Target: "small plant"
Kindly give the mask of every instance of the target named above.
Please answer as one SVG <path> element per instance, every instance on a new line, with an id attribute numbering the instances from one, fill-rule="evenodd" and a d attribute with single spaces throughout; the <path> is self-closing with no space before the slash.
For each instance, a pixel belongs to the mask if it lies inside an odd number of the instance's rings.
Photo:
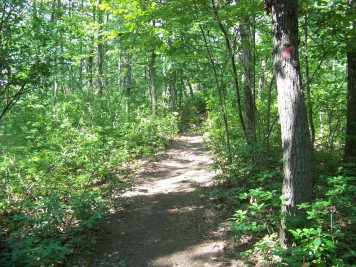
<path id="1" fill-rule="evenodd" d="M 77 237 L 83 232 L 96 226 L 106 214 L 111 203 L 110 198 L 114 190 L 125 189 L 125 182 L 117 176 L 124 173 L 123 165 L 139 156 L 148 157 L 158 150 L 163 149 L 165 145 L 178 131 L 178 117 L 169 113 L 159 116 L 149 116 L 145 114 L 133 116 L 132 123 L 114 124 L 107 118 L 102 106 L 91 106 L 89 111 L 81 99 L 71 96 L 53 106 L 46 100 L 34 96 L 20 102 L 14 115 L 9 114 L 6 126 L 0 124 L 0 133 L 5 141 L 1 143 L 0 166 L 0 217 L 1 237 L 0 266 L 46 266 L 65 263 L 65 258 L 71 253 Z"/>
<path id="2" fill-rule="evenodd" d="M 274 231 L 274 226 L 277 219 L 278 221 L 278 216 L 276 210 L 278 210 L 279 204 L 279 195 L 277 190 L 270 191 L 266 191 L 261 188 L 257 188 L 255 189 L 250 189 L 248 193 L 242 193 L 238 196 L 240 200 L 246 200 L 249 202 L 242 205 L 242 209 L 237 210 L 233 216 L 230 220 L 232 221 L 231 228 L 235 235 L 235 239 L 239 240 L 243 235 L 249 234 L 253 233 L 254 237 L 260 237 L 263 233 L 267 232 L 271 235 Z"/>
<path id="3" fill-rule="evenodd" d="M 287 264 L 291 266 L 331 266 L 350 266 L 350 264 L 355 262 L 356 256 L 355 245 L 356 241 L 355 226 L 355 202 L 354 195 L 356 178 L 353 173 L 342 167 L 338 172 L 338 175 L 333 177 L 326 177 L 328 186 L 326 193 L 324 198 L 316 199 L 312 204 L 304 203 L 298 206 L 307 213 L 307 221 L 304 222 L 304 228 L 288 229 L 293 236 L 294 246 L 288 249 L 278 248 L 274 248 L 274 254 L 279 256 L 280 260 L 280 264 Z"/>
<path id="4" fill-rule="evenodd" d="M 296 218 L 291 222 L 289 231 L 293 238 L 293 246 L 289 248 L 280 247 L 278 237 L 280 218 L 280 192 L 276 190 L 268 190 L 270 185 L 250 189 L 246 192 L 236 194 L 234 205 L 238 202 L 239 207 L 230 219 L 235 241 L 241 241 L 244 236 L 251 236 L 255 247 L 244 252 L 246 255 L 254 251 L 258 252 L 275 266 L 351 266 L 356 259 L 356 253 L 354 244 L 356 244 L 355 207 L 355 185 L 356 179 L 354 171 L 348 167 L 339 168 L 336 176 L 322 178 L 326 181 L 324 186 L 320 186 L 316 195 L 323 195 L 312 203 L 302 203 L 298 208 L 306 213 L 307 220 L 300 221 Z M 273 172 L 267 172 L 258 176 L 262 179 L 272 179 Z M 219 193 L 224 196 L 224 191 Z"/>

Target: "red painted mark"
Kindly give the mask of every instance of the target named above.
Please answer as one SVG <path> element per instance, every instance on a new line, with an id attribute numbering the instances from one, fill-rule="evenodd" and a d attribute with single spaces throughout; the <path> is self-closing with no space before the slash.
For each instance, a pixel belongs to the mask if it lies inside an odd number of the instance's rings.
<path id="1" fill-rule="evenodd" d="M 290 58 L 291 56 L 291 49 L 290 47 L 286 47 L 282 49 L 282 54 L 284 58 Z"/>

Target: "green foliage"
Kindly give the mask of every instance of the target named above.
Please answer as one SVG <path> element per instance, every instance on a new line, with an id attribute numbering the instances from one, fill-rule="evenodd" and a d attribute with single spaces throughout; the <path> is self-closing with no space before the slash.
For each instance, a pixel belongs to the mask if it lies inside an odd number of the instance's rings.
<path id="1" fill-rule="evenodd" d="M 266 191 L 260 187 L 261 188 L 250 189 L 248 193 L 241 193 L 238 197 L 241 201 L 240 209 L 235 211 L 231 219 L 232 220 L 231 229 L 235 234 L 235 238 L 238 240 L 245 235 L 253 233 L 254 238 L 260 237 L 262 233 L 269 232 L 271 235 L 275 230 L 275 223 L 278 219 L 278 214 L 277 210 L 280 205 L 280 193 L 277 192 L 277 190 L 270 191 Z"/>
<path id="2" fill-rule="evenodd" d="M 164 148 L 168 140 L 193 125 L 195 131 L 204 129 L 207 143 L 214 156 L 214 169 L 218 170 L 217 187 L 213 194 L 218 206 L 228 215 L 237 238 L 253 233 L 256 240 L 256 248 L 265 253 L 276 246 L 276 228 L 279 223 L 279 215 L 282 163 L 276 94 L 271 53 L 273 46 L 270 32 L 271 18 L 263 13 L 263 1 L 132 1 L 104 1 L 79 4 L 74 1 L 19 1 L 0 1 L 0 93 L 0 209 L 3 246 L 2 265 L 41 266 L 64 262 L 73 242 L 72 234 L 94 227 L 107 211 L 112 190 L 126 187 L 122 177 L 127 175 L 124 165 L 138 157 L 148 157 L 156 151 Z M 332 265 L 352 262 L 355 248 L 348 254 L 343 253 L 343 247 L 354 243 L 354 197 L 354 176 L 344 167 L 336 177 L 329 177 L 339 162 L 344 140 L 346 75 L 345 70 L 346 40 L 353 36 L 350 25 L 356 15 L 346 10 L 346 0 L 331 1 L 300 1 L 300 65 L 305 93 L 307 82 L 310 87 L 312 115 L 315 126 L 315 144 L 314 171 L 317 201 L 300 207 L 309 215 L 308 222 L 295 229 L 290 229 L 297 246 L 287 252 L 280 248 L 274 255 L 266 254 L 278 262 L 289 259 L 291 264 L 322 264 L 323 260 Z M 239 59 L 244 53 L 240 33 L 243 25 L 255 31 L 252 55 L 250 86 L 253 90 L 255 123 L 254 127 L 255 140 L 248 140 L 239 119 L 238 101 L 242 108 L 242 116 L 246 121 L 245 94 L 246 64 Z M 156 73 L 157 113 L 152 115 L 151 106 L 152 66 Z M 230 63 L 233 54 L 237 75 L 231 70 Z M 227 49 L 226 38 L 230 39 L 231 51 Z M 152 64 L 153 51 L 157 57 Z M 227 35 L 222 32 L 221 25 L 225 28 Z M 309 70 L 307 75 L 306 58 Z"/>
<path id="3" fill-rule="evenodd" d="M 237 241 L 244 237 L 253 235 L 254 249 L 246 251 L 247 254 L 253 251 L 257 251 L 276 266 L 350 266 L 355 260 L 356 254 L 354 245 L 356 240 L 355 229 L 355 199 L 354 194 L 356 183 L 355 172 L 349 166 L 340 168 L 337 176 L 329 177 L 323 177 L 327 182 L 327 187 L 318 188 L 324 191 L 323 197 L 316 199 L 311 203 L 300 204 L 299 208 L 307 214 L 307 220 L 302 223 L 302 227 L 289 229 L 294 241 L 293 246 L 289 248 L 284 248 L 279 245 L 277 236 L 280 219 L 279 210 L 280 204 L 278 191 L 266 191 L 261 188 L 250 189 L 248 193 L 240 193 L 238 197 L 241 201 L 238 208 L 230 219 L 231 223 L 231 228 Z M 249 200 L 248 204 L 243 200 Z"/>
<path id="4" fill-rule="evenodd" d="M 203 92 L 196 92 L 193 97 L 187 100 L 179 111 L 179 127 L 181 132 L 185 131 L 187 128 L 192 127 L 198 128 L 202 126 L 204 118 L 206 111 L 206 97 L 205 97 Z"/>
<path id="5" fill-rule="evenodd" d="M 300 209 L 305 210 L 308 219 L 305 223 L 305 228 L 299 229 L 292 229 L 288 230 L 293 234 L 296 246 L 284 252 L 289 253 L 294 256 L 285 260 L 289 264 L 296 264 L 301 262 L 301 259 L 308 263 L 320 266 L 347 266 L 355 261 L 356 257 L 355 247 L 354 245 L 356 240 L 355 229 L 356 218 L 355 215 L 355 197 L 353 194 L 356 188 L 356 179 L 355 172 L 350 171 L 349 167 L 342 167 L 338 172 L 338 176 L 330 177 L 323 177 L 327 182 L 327 190 L 324 197 L 316 200 L 311 204 L 304 204 L 300 205 Z"/>
<path id="6" fill-rule="evenodd" d="M 101 120 L 105 115 L 100 104 L 97 110 L 90 109 L 75 95 L 62 100 L 55 106 L 39 94 L 23 100 L 11 110 L 6 120 L 1 126 L 0 133 L 5 141 L 1 145 L 0 178 L 0 213 L 2 217 L 0 224 L 3 233 L 0 237 L 3 244 L 0 265 L 11 266 L 46 266 L 57 263 L 64 263 L 67 256 L 71 253 L 78 234 L 96 226 L 102 217 L 106 215 L 110 206 L 110 196 L 114 190 L 125 189 L 125 184 L 122 179 L 125 175 L 124 163 L 143 156 L 147 157 L 156 151 L 164 148 L 167 141 L 175 136 L 178 130 L 177 116 L 169 113 L 161 117 L 137 116 L 129 123 L 112 125 L 110 120 Z"/>
<path id="7" fill-rule="evenodd" d="M 45 240 L 40 237 L 32 236 L 28 236 L 21 239 L 21 242 L 10 239 L 8 240 L 11 253 L 2 253 L 3 258 L 0 260 L 0 264 L 3 266 L 47 266 L 55 262 L 59 262 L 65 259 L 66 255 L 70 250 L 59 241 L 52 239 L 45 239 Z"/>

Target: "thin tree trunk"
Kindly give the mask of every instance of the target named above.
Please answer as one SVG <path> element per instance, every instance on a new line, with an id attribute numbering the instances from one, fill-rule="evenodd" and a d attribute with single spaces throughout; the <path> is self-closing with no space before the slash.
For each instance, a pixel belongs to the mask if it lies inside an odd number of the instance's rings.
<path id="1" fill-rule="evenodd" d="M 236 65 L 235 54 L 230 43 L 229 35 L 221 21 L 219 20 L 218 16 L 218 12 L 215 6 L 215 2 L 216 1 L 212 0 L 213 10 L 215 16 L 218 21 L 219 27 L 222 32 L 223 33 L 227 49 L 231 57 L 231 66 L 234 78 L 234 83 L 238 108 L 238 113 L 240 121 L 240 123 L 246 137 L 247 137 L 247 130 L 245 122 L 243 116 L 241 100 L 240 91 L 237 72 Z"/>
<path id="2" fill-rule="evenodd" d="M 53 106 L 55 107 L 57 103 L 58 87 L 57 82 L 57 78 L 58 77 L 54 76 L 53 87 Z"/>
<path id="3" fill-rule="evenodd" d="M 262 71 L 259 81 L 258 88 L 258 98 L 261 99 L 262 97 L 262 91 L 265 81 L 266 64 L 266 59 L 263 59 L 261 63 L 261 67 Z"/>
<path id="4" fill-rule="evenodd" d="M 88 60 L 88 81 L 87 85 L 89 90 L 88 91 L 88 95 L 90 95 L 91 90 L 93 87 L 93 78 L 94 60 L 94 48 L 95 38 L 93 34 L 90 39 L 91 39 L 90 44 Z M 92 12 L 93 16 L 93 20 L 95 23 L 96 19 L 96 8 L 94 4 Z"/>
<path id="5" fill-rule="evenodd" d="M 130 113 L 130 100 L 132 84 L 132 63 L 131 61 L 132 57 L 129 53 L 127 56 L 127 59 L 125 63 L 125 69 L 126 69 L 124 81 L 125 91 L 125 111 L 127 115 Z"/>
<path id="6" fill-rule="evenodd" d="M 253 55 L 252 51 L 253 45 L 253 39 L 251 33 L 251 28 L 247 21 L 240 26 L 240 37 L 241 45 L 242 49 L 240 58 L 242 69 L 242 83 L 244 95 L 244 101 L 246 120 L 246 128 L 248 140 L 251 144 L 256 142 L 255 127 L 255 117 L 254 110 L 255 112 L 254 97 L 252 91 L 254 78 L 253 67 Z"/>
<path id="7" fill-rule="evenodd" d="M 57 103 L 58 89 L 57 79 L 58 65 L 56 61 L 55 67 L 56 66 L 53 70 L 53 106 L 56 106 Z M 52 24 L 53 22 L 54 24 L 55 20 L 56 0 L 53 0 L 51 9 L 51 13 L 50 20 Z M 48 64 L 50 64 L 50 59 L 47 59 Z M 58 61 L 56 59 L 54 60 Z"/>
<path id="8" fill-rule="evenodd" d="M 180 76 L 179 74 L 180 82 L 180 89 L 182 93 L 181 96 L 182 94 L 182 100 L 179 104 L 179 108 L 181 109 L 183 105 L 183 96 L 184 94 L 185 98 L 188 98 L 188 95 L 186 91 L 186 87 L 184 82 L 183 71 L 184 70 L 180 69 Z"/>
<path id="9" fill-rule="evenodd" d="M 268 153 L 270 148 L 269 146 L 270 136 L 274 123 L 273 123 L 271 127 L 270 123 L 271 113 L 272 95 L 272 90 L 274 83 L 275 79 L 274 75 L 270 82 L 270 84 L 268 90 L 268 102 L 267 106 L 266 125 L 266 134 L 264 140 L 264 144 L 266 148 L 267 153 Z"/>
<path id="10" fill-rule="evenodd" d="M 280 119 L 282 140 L 284 171 L 283 185 L 282 192 L 283 196 L 282 205 L 282 214 L 280 240 L 283 245 L 290 246 L 292 241 L 289 233 L 286 227 L 290 227 L 288 217 L 293 216 L 302 215 L 297 206 L 302 203 L 310 201 L 312 196 L 311 167 L 311 150 L 310 137 L 307 119 L 307 113 L 301 88 L 301 82 L 298 53 L 298 1 L 292 0 L 273 0 L 272 5 L 274 44 L 274 68 L 276 79 L 278 95 L 278 108 Z"/>
<path id="11" fill-rule="evenodd" d="M 219 81 L 218 77 L 217 68 L 213 57 L 208 43 L 206 35 L 201 25 L 200 24 L 200 28 L 203 38 L 205 47 L 206 47 L 208 58 L 212 66 L 213 70 L 214 78 L 217 90 L 218 91 L 219 101 L 220 110 L 223 118 L 224 125 L 226 138 L 226 144 L 228 155 L 228 163 L 232 165 L 232 156 L 230 138 L 229 133 L 229 129 L 226 112 L 225 110 L 223 98 L 223 90 L 222 85 Z"/>
<path id="12" fill-rule="evenodd" d="M 151 53 L 151 58 L 149 66 L 151 82 L 151 96 L 152 114 L 155 115 L 156 115 L 157 105 L 157 85 L 156 74 L 155 63 L 157 55 L 156 55 L 155 51 L 155 47 L 153 45 Z M 152 26 L 155 27 L 156 23 L 154 19 L 152 22 Z M 153 37 L 153 42 L 155 38 L 156 37 Z"/>
<path id="13" fill-rule="evenodd" d="M 170 85 L 170 89 L 171 105 L 171 111 L 175 111 L 176 110 L 177 96 L 177 92 L 176 75 L 176 71 L 173 71 L 172 76 L 172 80 Z"/>
<path id="14" fill-rule="evenodd" d="M 79 70 L 78 81 L 79 85 L 79 89 L 82 93 L 83 95 L 83 99 L 86 99 L 84 98 L 83 83 L 83 74 L 84 60 L 82 57 L 80 60 Z M 83 38 L 79 38 L 80 42 L 80 53 L 82 56 L 83 52 Z M 82 2 L 82 9 L 83 7 L 83 0 Z"/>
<path id="15" fill-rule="evenodd" d="M 312 150 L 314 149 L 315 135 L 315 128 L 313 120 L 313 110 L 311 97 L 310 84 L 309 68 L 308 51 L 308 24 L 307 15 L 305 15 L 304 18 L 304 36 L 305 56 L 304 55 L 305 63 L 305 69 L 306 89 L 307 102 L 308 112 L 308 120 L 310 128 L 311 134 L 311 146 Z"/>
<path id="16" fill-rule="evenodd" d="M 98 12 L 98 43 L 97 47 L 98 55 L 98 83 L 97 94 L 100 96 L 102 96 L 103 88 L 104 84 L 103 83 L 103 28 L 104 16 L 103 12 L 99 7 Z M 100 5 L 102 1 L 103 0 L 99 0 L 98 4 Z"/>
<path id="17" fill-rule="evenodd" d="M 193 88 L 191 83 L 189 82 L 188 84 L 189 88 L 189 92 L 191 97 L 194 97 L 194 93 Z"/>
<path id="18" fill-rule="evenodd" d="M 156 55 L 154 50 L 152 50 L 151 55 L 151 60 L 149 68 L 150 68 L 151 87 L 151 95 L 152 113 L 154 115 L 156 115 L 157 96 L 157 91 L 156 74 L 155 63 Z"/>

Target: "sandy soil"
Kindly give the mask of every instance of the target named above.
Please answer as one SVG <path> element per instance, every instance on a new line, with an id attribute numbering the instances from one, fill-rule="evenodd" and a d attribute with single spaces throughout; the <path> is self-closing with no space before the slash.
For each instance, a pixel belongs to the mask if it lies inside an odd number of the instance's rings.
<path id="1" fill-rule="evenodd" d="M 202 136 L 192 136 L 178 137 L 168 150 L 155 156 L 154 160 L 144 164 L 137 171 L 135 180 L 128 190 L 118 196 L 117 207 L 108 218 L 104 220 L 96 236 L 89 239 L 93 243 L 87 246 L 91 248 L 77 257 L 70 266 L 116 267 L 120 266 L 139 267 L 146 267 L 153 266 L 160 267 L 179 266 L 183 267 L 202 266 L 218 267 L 223 266 L 256 266 L 253 262 L 244 261 L 237 252 L 241 249 L 228 240 L 227 230 L 223 227 L 224 223 L 214 208 L 210 195 L 214 173 L 208 169 L 212 162 L 209 154 L 203 147 Z"/>

